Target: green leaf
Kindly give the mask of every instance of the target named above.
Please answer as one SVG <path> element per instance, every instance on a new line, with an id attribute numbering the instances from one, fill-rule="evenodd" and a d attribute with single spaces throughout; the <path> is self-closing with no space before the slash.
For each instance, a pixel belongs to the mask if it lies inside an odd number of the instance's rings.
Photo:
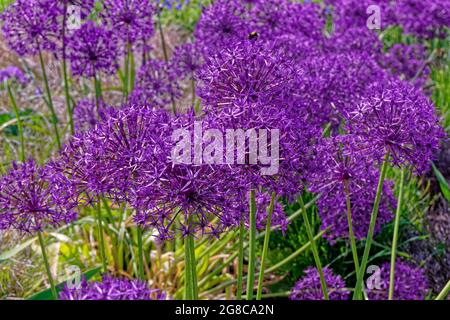
<path id="1" fill-rule="evenodd" d="M 52 300 L 53 298 L 52 293 L 50 288 L 48 288 L 27 298 L 27 300 Z M 82 274 L 86 280 L 87 281 L 91 279 L 93 277 L 98 273 L 99 273 L 102 267 L 100 266 L 88 270 Z M 63 289 L 65 285 L 67 280 L 56 285 L 56 289 L 58 293 Z"/>
<path id="2" fill-rule="evenodd" d="M 436 177 L 439 183 L 441 191 L 447 201 L 450 201 L 450 189 L 448 184 L 445 178 L 435 165 L 432 163 L 433 170 Z"/>
<path id="3" fill-rule="evenodd" d="M 7 251 L 0 254 L 0 263 L 3 261 L 7 260 L 14 256 L 32 244 L 32 243 L 38 238 L 34 237 L 18 245 Z"/>

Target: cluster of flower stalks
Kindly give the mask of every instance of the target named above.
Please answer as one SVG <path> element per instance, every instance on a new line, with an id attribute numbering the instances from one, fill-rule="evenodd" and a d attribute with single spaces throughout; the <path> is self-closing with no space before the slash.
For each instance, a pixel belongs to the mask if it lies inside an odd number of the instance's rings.
<path id="1" fill-rule="evenodd" d="M 19 57 L 36 58 L 41 68 L 37 75 L 14 67 L 0 70 L 0 79 L 16 116 L 20 144 L 17 160 L 0 179 L 0 230 L 19 230 L 24 235 L 37 235 L 54 299 L 165 299 L 167 294 L 150 288 L 144 271 L 152 261 L 144 260 L 143 233 L 151 233 L 160 244 L 179 239 L 184 240 L 184 298 L 199 298 L 195 243 L 235 230 L 237 245 L 236 299 L 261 299 L 263 293 L 268 251 L 271 232 L 279 228 L 289 238 L 288 225 L 294 218 L 285 216 L 283 204 L 298 202 L 309 241 L 301 251 L 311 250 L 316 265 L 307 269 L 290 294 L 291 299 L 424 299 L 428 293 L 427 281 L 421 269 L 396 255 L 403 185 L 409 174 L 420 175 L 428 171 L 433 154 L 445 136 L 427 89 L 430 62 L 436 55 L 426 46 L 430 39 L 444 39 L 450 24 L 450 0 L 381 0 L 381 31 L 367 28 L 367 9 L 372 0 L 329 0 L 321 4 L 283 0 L 217 0 L 201 9 L 201 16 L 193 31 L 176 49 L 168 45 L 167 28 L 161 21 L 167 10 L 183 10 L 183 1 L 115 0 L 94 1 L 44 0 L 16 0 L 1 16 L 3 36 L 8 45 Z M 83 281 L 80 287 L 56 288 L 46 255 L 44 231 L 74 223 L 87 208 L 93 208 L 99 231 L 98 251 L 103 268 L 103 280 L 98 282 Z M 138 268 L 135 281 L 112 277 L 109 273 L 104 237 L 105 221 L 104 213 L 124 205 L 132 209 L 137 236 Z M 261 175 L 262 164 L 252 161 L 253 154 L 247 142 L 241 161 L 232 161 L 215 147 L 225 144 L 205 132 L 212 129 L 224 136 L 226 129 L 279 129 L 278 172 L 273 175 Z M 39 164 L 27 153 L 21 110 L 26 107 L 17 103 L 16 94 L 21 88 L 34 85 L 42 80 L 41 96 L 49 110 L 54 152 L 51 158 Z M 380 285 L 367 289 L 364 281 L 374 236 L 392 219 L 394 223 L 391 259 L 382 266 Z M 317 242 L 322 236 L 332 245 L 343 238 L 351 249 L 356 276 L 353 282 L 347 281 L 322 264 Z M 200 145 L 204 162 L 180 163 L 174 160 L 172 151 L 177 143 L 171 134 L 178 129 L 192 130 L 192 139 L 198 139 L 194 127 L 199 120 L 202 124 Z M 56 110 L 45 60 L 49 56 L 60 63 L 66 111 Z M 380 39 L 383 31 L 397 27 L 414 40 L 413 44 L 396 44 L 386 51 Z M 393 183 L 385 177 L 390 166 L 402 171 L 398 197 L 394 198 Z M 317 206 L 321 227 L 319 234 L 315 234 L 307 207 Z M 68 26 L 74 5 L 79 9 L 81 23 L 78 27 Z M 264 238 L 261 256 L 257 257 L 257 238 Z M 304 204 L 306 193 L 314 193 L 313 203 Z M 357 244 L 360 240 L 364 245 L 363 255 L 358 255 Z M 73 89 L 83 83 L 83 98 Z M 182 151 L 194 155 L 198 146 Z M 265 136 L 270 147 L 275 141 Z M 449 284 L 439 297 L 445 297 Z"/>

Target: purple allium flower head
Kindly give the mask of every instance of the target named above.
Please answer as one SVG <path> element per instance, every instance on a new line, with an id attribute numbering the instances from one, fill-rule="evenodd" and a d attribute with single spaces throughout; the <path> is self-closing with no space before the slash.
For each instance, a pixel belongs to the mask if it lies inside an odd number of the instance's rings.
<path id="1" fill-rule="evenodd" d="M 36 55 L 41 50 L 49 50 L 53 51 L 57 48 L 56 43 L 59 27 L 57 19 L 58 15 L 58 11 L 55 2 L 48 0 L 17 0 L 7 8 L 1 17 L 4 22 L 2 29 L 6 40 L 9 46 L 21 56 L 28 55 Z"/>
<path id="2" fill-rule="evenodd" d="M 84 278 L 79 288 L 70 288 L 66 285 L 59 295 L 59 300 L 165 300 L 165 295 L 158 290 L 149 289 L 146 282 L 139 280 L 134 280 L 115 278 L 104 276 L 101 282 L 87 282 Z"/>
<path id="3" fill-rule="evenodd" d="M 431 72 L 428 66 L 422 67 L 427 64 L 426 63 L 427 56 L 425 47 L 419 44 L 410 45 L 400 44 L 396 44 L 391 48 L 390 48 L 387 54 L 385 54 L 381 60 L 381 65 L 391 71 L 395 75 L 397 75 L 406 80 L 410 81 L 415 79 L 413 83 L 416 88 L 422 88 Z M 423 68 L 423 69 L 419 77 L 415 78 L 417 74 Z"/>
<path id="4" fill-rule="evenodd" d="M 332 123 L 336 127 L 341 121 L 342 117 L 342 113 L 347 112 L 354 107 L 366 93 L 370 84 L 379 82 L 386 78 L 387 74 L 383 69 L 378 66 L 376 62 L 368 53 L 360 52 L 349 52 L 345 53 L 329 53 L 309 58 L 300 64 L 300 71 L 296 79 L 295 91 L 293 93 L 293 97 L 298 100 L 297 104 L 302 105 L 305 110 L 312 115 L 314 121 L 320 124 Z"/>
<path id="5" fill-rule="evenodd" d="M 250 32 L 252 32 L 244 17 L 245 11 L 245 7 L 237 0 L 219 0 L 203 10 L 203 12 L 194 32 L 194 36 L 199 46 L 205 51 L 209 53 L 213 53 L 224 48 L 233 43 L 247 38 Z"/>
<path id="6" fill-rule="evenodd" d="M 175 99 L 179 98 L 183 94 L 177 82 L 177 77 L 176 70 L 163 61 L 155 60 L 150 60 L 143 65 L 139 71 L 137 77 L 135 87 L 130 97 L 130 102 L 133 104 L 154 106 L 160 108 L 166 108 L 171 102 L 172 98 Z"/>
<path id="7" fill-rule="evenodd" d="M 12 169 L 5 175 L 0 177 L 0 229 L 15 229 L 25 233 L 29 233 L 33 234 L 49 226 L 53 227 L 72 222 L 76 218 L 77 214 L 75 210 L 78 204 L 76 195 L 68 180 L 55 175 L 45 168 L 37 167 L 32 159 L 26 163 L 20 164 L 13 163 Z"/>
<path id="8" fill-rule="evenodd" d="M 300 173 L 304 164 L 303 158 L 310 143 L 317 133 L 316 129 L 309 120 L 308 115 L 293 107 L 291 98 L 292 86 L 296 70 L 279 52 L 249 40 L 245 42 L 237 43 L 233 49 L 226 49 L 220 52 L 208 61 L 199 73 L 199 83 L 198 92 L 203 101 L 202 108 L 215 125 L 225 130 L 270 130 L 270 139 L 272 139 L 274 130 L 279 130 L 279 155 L 280 164 L 278 172 L 273 175 L 261 175 L 261 165 L 256 165 L 250 161 L 251 149 L 246 145 L 245 165 L 234 166 L 237 171 L 235 175 L 240 176 L 240 182 L 248 184 L 246 189 L 263 187 L 269 191 L 276 191 L 278 195 L 295 196 L 301 189 L 301 178 Z M 271 149 L 272 145 L 270 141 L 267 146 Z M 301 126 L 305 130 L 295 130 Z"/>
<path id="9" fill-rule="evenodd" d="M 176 216 L 182 216 L 180 231 L 183 236 L 199 232 L 213 236 L 217 236 L 228 227 L 235 224 L 234 220 L 237 197 L 235 178 L 231 175 L 227 165 L 219 165 L 190 163 L 191 158 L 186 164 L 177 160 L 173 156 L 179 156 L 172 153 L 176 142 L 171 140 L 172 132 L 164 137 L 170 145 L 166 152 L 155 152 L 156 163 L 164 165 L 164 169 L 147 170 L 148 174 L 141 176 L 142 184 L 132 202 L 137 212 L 135 220 L 138 225 L 148 228 L 155 228 L 158 232 L 159 240 L 163 241 L 173 236 L 173 232 L 170 230 Z M 177 116 L 171 120 L 170 125 L 172 130 L 182 129 L 187 131 L 192 141 L 198 137 L 194 126 L 197 118 L 192 111 L 187 114 Z M 202 122 L 203 132 L 208 129 L 208 122 Z M 194 144 L 187 146 L 194 155 Z M 215 217 L 219 218 L 216 223 L 211 222 Z M 202 142 L 205 146 L 207 141 Z"/>
<path id="10" fill-rule="evenodd" d="M 394 281 L 394 291 L 393 300 L 424 300 L 429 290 L 427 279 L 422 269 L 407 262 L 397 259 L 396 261 Z M 366 290 L 370 301 L 371 300 L 387 300 L 388 296 L 390 279 L 390 263 L 388 262 L 382 265 L 380 269 L 380 284 L 381 288 L 379 289 L 375 288 Z"/>
<path id="11" fill-rule="evenodd" d="M 349 230 L 347 218 L 347 214 L 346 197 L 345 192 L 339 192 L 337 191 L 319 199 L 317 203 L 321 220 L 321 230 L 330 229 L 324 236 L 328 240 L 330 244 L 335 244 L 338 239 L 349 239 Z M 362 239 L 366 237 L 369 227 L 371 213 L 373 206 L 373 202 L 375 198 L 377 181 L 373 179 L 372 183 L 365 186 L 365 187 L 355 191 L 350 191 L 351 214 L 352 218 L 353 231 L 356 239 Z M 382 200 L 379 207 L 378 216 L 375 227 L 375 235 L 381 230 L 383 225 L 392 220 L 393 216 L 392 211 L 395 206 L 395 199 L 392 192 L 392 184 L 388 182 L 384 183 Z"/>
<path id="12" fill-rule="evenodd" d="M 391 0 L 380 0 L 376 1 L 368 0 L 328 0 L 324 3 L 333 5 L 333 22 L 336 29 L 343 32 L 347 29 L 352 27 L 365 28 L 369 19 L 369 17 L 374 13 L 368 10 L 369 6 L 376 5 L 380 7 L 381 15 L 381 23 L 380 27 L 384 29 L 395 22 L 395 15 L 393 5 L 391 4 Z"/>
<path id="13" fill-rule="evenodd" d="M 204 66 L 198 73 L 199 82 L 198 93 L 206 105 L 214 108 L 225 109 L 231 109 L 240 104 L 274 103 L 283 97 L 295 77 L 295 68 L 281 55 L 274 49 L 268 48 L 258 42 L 247 40 L 236 44 L 219 52 L 209 58 Z"/>
<path id="14" fill-rule="evenodd" d="M 265 1 L 257 1 L 252 7 L 248 14 L 253 31 L 257 31 L 263 40 L 272 41 L 279 37 L 287 34 L 294 35 L 298 42 L 305 41 L 313 43 L 313 41 L 320 42 L 323 38 L 323 30 L 325 26 L 325 20 L 323 16 L 319 5 L 311 3 L 305 4 L 297 3 L 293 3 L 287 0 L 267 0 Z M 309 39 L 312 41 L 307 41 Z"/>
<path id="15" fill-rule="evenodd" d="M 15 81 L 20 84 L 22 85 L 26 85 L 29 81 L 29 80 L 18 67 L 10 66 L 3 69 L 0 69 L 0 85 L 1 85 L 6 81 Z"/>
<path id="16" fill-rule="evenodd" d="M 426 1 L 416 0 L 400 0 L 396 1 L 395 14 L 397 21 L 402 27 L 405 33 L 414 35 L 420 38 L 430 39 L 436 36 L 445 38 L 446 32 L 444 31 L 450 24 L 450 0 L 430 0 Z"/>
<path id="17" fill-rule="evenodd" d="M 109 107 L 104 103 L 100 101 L 98 111 L 97 106 L 95 101 L 87 99 L 82 99 L 76 104 L 73 110 L 73 119 L 76 133 L 80 133 L 85 132 L 94 129 L 99 121 L 104 118 L 107 111 Z"/>
<path id="18" fill-rule="evenodd" d="M 118 68 L 117 58 L 118 52 L 117 42 L 111 31 L 95 25 L 93 21 L 88 21 L 73 33 L 67 42 L 67 55 L 70 61 L 73 74 L 77 76 L 92 77 L 100 73 L 113 74 Z"/>
<path id="19" fill-rule="evenodd" d="M 353 27 L 333 34 L 325 43 L 325 52 L 344 53 L 360 53 L 377 58 L 382 55 L 383 44 L 376 32 L 365 27 Z"/>
<path id="20" fill-rule="evenodd" d="M 171 69 L 176 70 L 177 74 L 187 77 L 192 78 L 194 77 L 196 72 L 201 68 L 203 64 L 203 60 L 202 55 L 196 44 L 186 43 L 176 48 L 171 61 L 172 66 Z"/>
<path id="21" fill-rule="evenodd" d="M 101 16 L 108 26 L 113 31 L 117 38 L 122 40 L 126 43 L 132 44 L 139 40 L 149 40 L 153 35 L 153 16 L 155 12 L 155 8 L 153 4 L 146 0 L 107 0 L 103 2 L 104 9 L 101 14 Z"/>
<path id="22" fill-rule="evenodd" d="M 347 128 L 349 132 L 358 136 L 362 142 L 361 146 L 366 152 L 370 152 L 373 158 L 381 162 L 387 152 L 389 152 L 392 163 L 397 166 L 405 165 L 410 166 L 419 174 L 427 170 L 434 151 L 438 149 L 439 141 L 444 135 L 443 129 L 439 125 L 439 119 L 435 113 L 435 109 L 431 101 L 422 93 L 409 84 L 403 81 L 394 80 L 374 87 L 370 94 L 361 102 L 355 110 L 347 114 L 348 124 Z"/>
<path id="23" fill-rule="evenodd" d="M 368 159 L 365 154 L 354 149 L 358 146 L 357 136 L 340 136 L 333 138 L 322 139 L 314 148 L 314 154 L 308 177 L 310 191 L 323 194 L 317 202 L 322 229 L 329 229 L 325 236 L 332 245 L 339 238 L 348 238 L 349 232 L 347 219 L 346 188 L 347 184 L 350 201 L 353 229 L 356 238 L 361 239 L 366 237 L 369 225 L 371 211 L 375 197 L 379 172 L 375 169 L 372 159 Z M 392 220 L 392 210 L 395 206 L 395 201 L 389 181 L 385 181 L 375 232 L 379 233 L 382 225 Z"/>
<path id="24" fill-rule="evenodd" d="M 319 274 L 316 268 L 311 267 L 304 270 L 305 274 L 295 285 L 292 290 L 290 297 L 291 300 L 323 300 L 323 295 L 320 282 Z M 340 275 L 335 275 L 331 269 L 327 267 L 323 268 L 324 276 L 328 291 L 330 300 L 348 300 L 351 292 L 345 287 L 345 283 Z"/>

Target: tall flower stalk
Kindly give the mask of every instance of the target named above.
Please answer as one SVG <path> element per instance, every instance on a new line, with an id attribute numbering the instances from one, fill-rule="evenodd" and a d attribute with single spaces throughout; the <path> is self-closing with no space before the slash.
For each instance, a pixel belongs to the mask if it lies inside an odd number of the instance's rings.
<path id="1" fill-rule="evenodd" d="M 406 169 L 404 167 L 401 171 L 401 176 L 400 180 L 398 200 L 395 218 L 392 244 L 391 253 L 391 262 L 390 275 L 389 290 L 388 299 L 392 301 L 394 294 L 395 271 L 395 267 L 397 255 L 397 249 L 399 232 L 400 220 L 402 209 L 403 193 L 405 174 Z"/>
<path id="2" fill-rule="evenodd" d="M 311 244 L 311 248 L 319 275 L 322 292 L 323 296 L 325 300 L 329 300 L 329 296 L 327 286 L 324 275 L 317 247 L 316 242 L 314 238 L 311 226 L 309 220 L 304 202 L 302 197 L 299 197 L 303 216 L 308 237 Z"/>
<path id="3" fill-rule="evenodd" d="M 43 237 L 41 231 L 37 232 L 39 242 L 44 263 L 44 265 L 47 275 L 48 280 L 51 288 L 52 296 L 54 300 L 57 300 L 58 296 L 53 278 L 50 267 L 48 259 L 45 248 Z"/>
<path id="4" fill-rule="evenodd" d="M 260 268 L 259 275 L 257 293 L 256 300 L 261 300 L 262 296 L 262 289 L 264 277 L 265 264 L 268 252 L 268 249 L 271 231 L 271 227 L 272 217 L 274 209 L 274 206 L 276 198 L 276 193 L 272 192 L 271 198 L 268 210 L 266 225 L 266 230 L 265 235 L 262 255 Z"/>
<path id="5" fill-rule="evenodd" d="M 24 139 L 22 122 L 20 117 L 20 113 L 18 109 L 16 101 L 11 87 L 7 81 L 6 80 L 6 85 L 10 101 L 14 111 L 16 118 L 20 143 L 20 159 L 23 163 L 25 160 L 25 146 Z"/>
<path id="6" fill-rule="evenodd" d="M 66 102 L 66 106 L 68 115 L 70 132 L 73 135 L 75 132 L 73 118 L 73 110 L 71 106 L 71 100 L 69 88 L 69 82 L 67 69 L 66 44 L 66 39 L 67 17 L 67 3 L 68 2 L 64 1 L 63 17 L 62 30 L 62 64 L 64 84 L 64 90 Z"/>
<path id="7" fill-rule="evenodd" d="M 47 103 L 51 113 L 52 119 L 51 121 L 54 129 L 55 139 L 57 145 L 59 150 L 61 147 L 61 143 L 60 136 L 58 128 L 58 120 L 54 107 L 53 100 L 48 80 L 46 71 L 43 57 L 41 48 L 40 50 L 39 48 L 39 56 L 41 68 L 45 86 L 47 97 Z"/>
<path id="8" fill-rule="evenodd" d="M 194 239 L 194 235 L 190 232 L 185 238 L 185 267 L 186 265 L 185 272 L 185 296 L 186 300 L 198 300 L 198 288 L 196 266 L 195 248 Z M 188 217 L 189 224 L 193 223 L 192 216 Z"/>
<path id="9" fill-rule="evenodd" d="M 256 264 L 256 209 L 255 190 L 250 190 L 249 203 L 250 208 L 249 229 L 249 261 L 248 266 L 247 289 L 247 294 L 246 296 L 248 301 L 253 299 L 253 291 L 255 274 Z"/>
<path id="10" fill-rule="evenodd" d="M 241 301 L 242 297 L 243 274 L 244 247 L 244 240 L 246 232 L 245 231 L 244 217 L 241 217 L 241 220 L 239 226 L 239 232 L 238 253 L 238 259 L 237 280 L 237 284 L 236 299 Z"/>
<path id="11" fill-rule="evenodd" d="M 378 212 L 379 206 L 381 199 L 383 188 L 384 181 L 386 176 L 387 169 L 389 165 L 389 152 L 387 152 L 381 166 L 381 170 L 378 184 L 377 191 L 371 216 L 369 228 L 366 240 L 366 243 L 360 268 L 357 273 L 357 280 L 354 293 L 353 295 L 353 299 L 361 299 L 362 286 L 365 272 L 369 256 L 375 228 Z"/>
<path id="12" fill-rule="evenodd" d="M 345 193 L 346 197 L 347 215 L 347 220 L 349 232 L 349 236 L 352 253 L 355 267 L 355 270 L 359 270 L 359 262 L 357 250 L 355 237 L 353 229 L 352 219 L 351 212 L 351 202 L 350 198 L 349 185 L 348 181 L 345 181 Z"/>

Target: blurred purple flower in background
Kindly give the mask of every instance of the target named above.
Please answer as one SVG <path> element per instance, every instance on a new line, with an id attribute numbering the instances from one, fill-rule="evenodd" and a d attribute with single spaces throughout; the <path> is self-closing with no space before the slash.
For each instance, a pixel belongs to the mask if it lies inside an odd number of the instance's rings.
<path id="1" fill-rule="evenodd" d="M 292 289 L 290 297 L 291 300 L 323 300 L 323 295 L 318 272 L 316 268 L 310 267 L 304 271 L 305 275 L 299 280 Z M 340 275 L 335 275 L 331 269 L 327 267 L 323 268 L 324 276 L 328 291 L 330 300 L 348 300 L 351 292 L 347 289 L 344 281 Z"/>
<path id="2" fill-rule="evenodd" d="M 49 226 L 55 227 L 72 222 L 77 216 L 78 196 L 68 180 L 54 174 L 45 167 L 43 168 L 36 166 L 33 160 L 21 164 L 14 163 L 11 169 L 7 174 L 0 177 L 0 229 L 14 229 L 26 233 L 34 234 Z"/>
<path id="3" fill-rule="evenodd" d="M 394 291 L 393 300 L 424 300 L 428 293 L 429 289 L 427 280 L 423 270 L 420 268 L 415 266 L 410 263 L 397 259 L 395 267 L 394 286 Z M 387 262 L 382 265 L 380 271 L 380 287 L 379 289 L 375 287 L 367 290 L 369 300 L 387 300 L 388 298 L 389 285 L 390 281 L 390 263 Z"/>
<path id="4" fill-rule="evenodd" d="M 77 29 L 67 41 L 67 55 L 70 61 L 73 74 L 77 76 L 93 77 L 101 73 L 111 74 L 115 73 L 118 67 L 117 57 L 118 51 L 117 42 L 111 31 L 98 26 L 93 21 L 88 21 L 82 25 L 80 29 Z"/>
<path id="5" fill-rule="evenodd" d="M 57 49 L 57 37 L 59 30 L 58 19 L 58 9 L 56 3 L 50 0 L 17 0 L 11 5 L 1 14 L 1 18 L 4 22 L 2 28 L 6 40 L 10 48 L 17 52 L 18 56 L 31 55 L 37 55 L 40 50 L 48 50 L 53 51 Z"/>
<path id="6" fill-rule="evenodd" d="M 25 85 L 29 82 L 29 78 L 25 76 L 23 72 L 18 68 L 14 66 L 9 66 L 3 69 L 0 69 L 0 85 L 1 85 L 6 81 L 15 81 L 24 86 Z"/>
<path id="7" fill-rule="evenodd" d="M 62 300 L 165 300 L 166 298 L 164 293 L 162 293 L 158 290 L 149 289 L 147 283 L 141 280 L 134 280 L 115 278 L 108 276 L 104 276 L 101 282 L 87 282 L 84 278 L 79 288 L 69 288 L 67 284 L 59 294 L 59 299 Z"/>
<path id="8" fill-rule="evenodd" d="M 151 38 L 154 32 L 153 27 L 153 16 L 155 13 L 155 8 L 153 4 L 146 0 L 107 0 L 103 2 L 104 11 L 103 9 L 100 15 L 102 19 L 109 30 L 113 32 L 117 39 L 121 39 L 125 44 L 132 44 L 139 40 L 147 40 Z"/>

